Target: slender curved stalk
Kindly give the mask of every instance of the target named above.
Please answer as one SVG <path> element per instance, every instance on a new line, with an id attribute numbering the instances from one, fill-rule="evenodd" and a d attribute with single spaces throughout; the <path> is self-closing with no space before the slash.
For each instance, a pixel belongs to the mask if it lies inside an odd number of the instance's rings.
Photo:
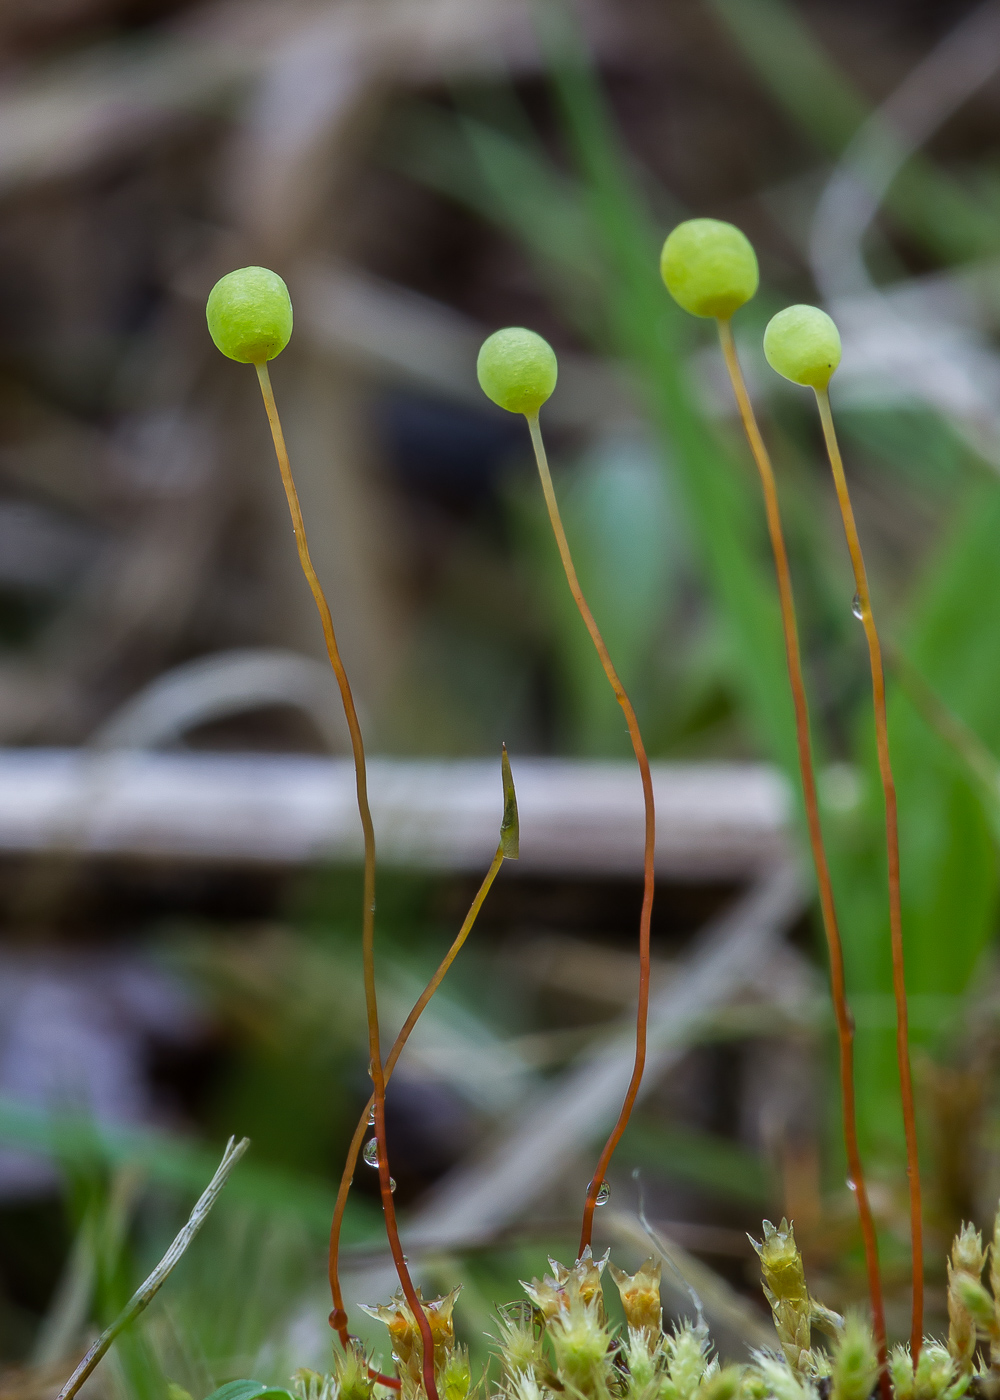
<path id="1" fill-rule="evenodd" d="M 655 811 L 651 772 L 634 709 L 612 663 L 602 636 L 580 586 L 563 525 L 550 474 L 538 417 L 537 412 L 527 418 L 548 513 L 570 591 L 593 642 L 608 680 L 624 714 L 642 782 L 645 818 L 643 903 L 640 918 L 640 965 L 636 1027 L 636 1049 L 632 1074 L 618 1119 L 603 1149 L 587 1192 L 582 1223 L 579 1250 L 581 1256 L 591 1241 L 594 1211 L 609 1163 L 628 1123 L 637 1096 L 645 1065 L 650 971 L 650 927 L 654 891 Z"/>
<path id="2" fill-rule="evenodd" d="M 916 1122 L 909 1047 L 900 889 L 897 802 L 890 760 L 883 665 L 880 644 L 872 610 L 866 570 L 834 425 L 828 391 L 816 389 L 816 398 L 855 579 L 857 596 L 869 651 L 879 769 L 884 797 L 888 870 L 888 885 L 894 997 L 896 1009 L 896 1049 L 900 1079 L 909 1189 L 912 1267 L 911 1357 L 915 1368 L 922 1345 L 924 1291 L 921 1192 Z"/>
<path id="3" fill-rule="evenodd" d="M 423 1376 L 428 1400 L 438 1400 L 433 1366 L 433 1340 L 430 1326 L 412 1282 L 400 1244 L 392 1195 L 385 1127 L 385 1085 L 381 1055 L 374 964 L 375 869 L 375 838 L 368 797 L 364 744 L 351 688 L 339 651 L 330 609 L 311 560 L 301 509 L 266 363 L 261 361 L 256 368 L 293 525 L 300 564 L 319 613 L 329 659 L 339 687 L 350 734 L 356 774 L 357 801 L 364 837 L 363 958 L 371 1076 L 374 1084 L 375 1125 L 378 1148 L 380 1187 L 388 1241 L 402 1290 L 418 1324 L 423 1344 Z"/>
<path id="4" fill-rule="evenodd" d="M 387 1084 L 414 1027 L 467 939 L 504 859 L 504 845 L 502 840 L 487 873 L 451 946 L 432 977 L 411 1010 L 387 1057 L 384 1078 Z M 348 1320 L 339 1279 L 339 1252 L 342 1223 L 355 1168 L 374 1103 L 374 1094 L 369 1100 L 360 1117 L 349 1148 L 337 1196 L 331 1229 L 329 1252 L 329 1278 L 334 1307 L 330 1317 L 331 1326 L 337 1331 L 345 1348 L 349 1345 Z M 382 1384 L 391 1383 L 380 1377 Z"/>
<path id="5" fill-rule="evenodd" d="M 831 991 L 837 1029 L 844 1140 L 851 1181 L 856 1196 L 865 1253 L 866 1269 L 873 1316 L 873 1330 L 879 1357 L 883 1400 L 889 1400 L 885 1319 L 876 1230 L 869 1200 L 857 1136 L 853 1054 L 854 1025 L 846 994 L 843 951 L 819 811 L 807 698 L 803 674 L 791 578 L 773 469 L 747 391 L 728 318 L 717 321 L 721 345 L 743 426 L 760 478 L 777 579 L 788 673 L 794 708 L 798 756 L 807 826 L 816 876 L 830 966 Z"/>

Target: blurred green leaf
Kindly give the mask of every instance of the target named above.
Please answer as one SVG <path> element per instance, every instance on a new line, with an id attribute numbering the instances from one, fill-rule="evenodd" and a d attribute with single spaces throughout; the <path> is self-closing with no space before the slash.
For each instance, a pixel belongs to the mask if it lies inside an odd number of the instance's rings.
<path id="1" fill-rule="evenodd" d="M 287 1389 L 269 1386 L 261 1382 L 250 1380 L 234 1380 L 218 1387 L 206 1400 L 295 1400 Z"/>
<path id="2" fill-rule="evenodd" d="M 725 626 L 733 687 L 742 697 L 767 750 L 791 771 L 795 771 L 794 735 L 776 596 L 767 554 L 762 512 L 752 475 L 728 459 L 720 436 L 706 422 L 687 376 L 686 357 L 695 327 L 669 300 L 658 273 L 659 238 L 635 184 L 582 51 L 571 65 L 559 57 L 554 79 L 580 173 L 576 182 L 554 168 L 550 160 L 500 132 L 488 133 L 469 118 L 460 123 L 468 147 L 464 168 L 453 136 L 440 136 L 440 124 L 434 127 L 436 153 L 417 156 L 413 145 L 397 158 L 411 174 L 443 188 L 522 241 L 536 262 L 556 273 L 572 305 L 580 306 L 579 259 L 583 238 L 539 235 L 538 205 L 549 190 L 562 227 L 579 229 L 579 210 L 584 210 L 590 231 L 588 243 L 599 260 L 600 316 L 573 319 L 578 328 L 592 337 L 596 347 L 633 365 L 639 393 L 661 438 L 663 459 L 679 482 L 682 502 Z M 447 181 L 440 176 L 440 148 L 447 149 Z"/>
<path id="3" fill-rule="evenodd" d="M 630 1122 L 617 1151 L 621 1160 L 690 1182 L 707 1191 L 765 1208 L 774 1200 L 774 1186 L 762 1161 L 737 1144 L 726 1139 L 673 1123 L 665 1127 L 647 1117 Z"/>
<path id="4" fill-rule="evenodd" d="M 813 35 L 799 10 L 785 0 L 708 0 L 712 8 L 769 89 L 802 130 L 831 155 L 838 156 L 871 112 L 870 104 L 838 68 Z M 1000 244 L 1000 226 L 988 205 L 981 205 L 965 190 L 918 154 L 906 163 L 887 194 L 886 204 L 935 254 L 957 262 L 994 252 Z"/>
<path id="5" fill-rule="evenodd" d="M 55 1115 L 9 1100 L 0 1099 L 0 1143 L 57 1156 L 62 1163 L 78 1154 L 84 1162 L 92 1163 L 96 1152 L 108 1166 L 133 1166 L 144 1178 L 161 1185 L 198 1194 L 217 1166 L 217 1153 L 187 1141 L 150 1130 L 96 1124 L 92 1119 L 67 1115 Z M 328 1232 L 335 1194 L 326 1184 L 306 1176 L 254 1164 L 252 1160 L 244 1163 L 228 1184 L 221 1209 L 236 1202 L 299 1217 L 320 1234 Z M 355 1242 L 368 1236 L 366 1207 L 353 1201 L 345 1221 L 345 1242 Z"/>
<path id="6" fill-rule="evenodd" d="M 920 995 L 955 995 L 965 991 L 994 928 L 997 896 L 997 859 L 979 789 L 963 762 L 895 685 L 890 690 L 890 742 L 899 801 L 901 874 L 908 991 Z M 995 703 L 1000 683 L 1000 650 L 992 640 L 1000 635 L 1000 482 L 984 472 L 969 483 L 946 541 L 926 570 L 904 630 L 906 653 L 944 703 L 995 752 L 1000 745 L 1000 711 Z M 868 775 L 866 802 L 854 825 L 835 850 L 836 879 L 850 988 L 865 994 L 888 992 L 891 982 L 882 810 L 870 720 L 866 713 L 859 742 Z M 859 1107 L 869 1142 L 891 1151 L 901 1134 L 893 1031 L 859 1028 L 857 1048 Z M 933 1044 L 933 1033 L 914 1026 L 913 1039 Z"/>

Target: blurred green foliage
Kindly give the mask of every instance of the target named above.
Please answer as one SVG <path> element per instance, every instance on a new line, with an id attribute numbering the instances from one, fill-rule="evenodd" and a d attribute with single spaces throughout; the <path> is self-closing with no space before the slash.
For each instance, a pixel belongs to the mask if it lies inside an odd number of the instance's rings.
<path id="1" fill-rule="evenodd" d="M 656 654 L 681 559 L 692 558 L 714 604 L 723 645 L 714 662 L 760 750 L 781 764 L 797 784 L 788 689 L 762 512 L 743 445 L 707 419 L 689 363 L 701 331 L 670 302 L 656 276 L 656 252 L 667 227 L 651 208 L 683 213 L 623 146 L 584 50 L 561 10 L 547 6 L 542 31 L 567 157 L 561 162 L 542 146 L 512 92 L 459 92 L 453 114 L 426 106 L 407 112 L 405 128 L 392 139 L 392 159 L 415 178 L 461 202 L 519 241 L 560 316 L 598 352 L 628 366 L 658 440 L 664 503 L 677 500 L 689 541 L 678 549 L 681 528 L 661 508 L 661 559 L 650 569 L 650 503 L 640 504 L 644 527 L 620 514 L 600 508 L 601 536 L 590 536 L 581 514 L 595 485 L 592 461 L 562 474 L 582 574 L 595 590 L 595 612 L 614 637 L 614 618 L 629 618 L 627 633 L 613 638 L 661 752 L 684 732 L 661 723 L 676 703 L 665 676 L 644 697 L 643 661 Z M 887 606 L 876 593 L 877 614 L 945 704 L 990 746 L 1000 742 L 994 705 L 999 558 L 994 547 L 1000 491 L 996 477 L 932 412 L 871 409 L 844 414 L 843 427 L 870 472 L 886 473 L 886 489 L 926 504 L 948 522 L 945 537 Z M 851 636 L 849 576 L 835 526 L 795 461 L 815 453 L 802 408 L 780 414 L 776 450 L 814 681 L 826 677 L 824 646 L 854 679 L 813 706 L 817 754 L 848 757 L 865 775 L 858 808 L 827 817 L 851 990 L 866 998 L 889 991 L 890 973 L 882 815 L 860 629 Z M 960 997 L 968 987 L 996 923 L 996 856 L 979 789 L 962 761 L 893 686 L 890 737 L 899 787 L 908 984 L 916 994 Z M 713 0 L 714 9 L 774 95 L 811 139 L 836 154 L 868 116 L 867 104 L 813 38 L 801 13 L 779 0 Z M 890 207 L 938 258 L 965 258 L 996 248 L 998 226 L 986 208 L 923 158 L 910 161 L 892 189 Z M 564 604 L 542 532 L 524 537 L 553 598 L 551 609 L 582 751 L 623 752 L 611 709 L 596 701 L 596 670 Z M 859 1108 L 866 1147 L 893 1160 L 901 1132 L 891 1027 L 861 1028 L 857 1048 Z M 932 1031 L 916 1026 L 915 1039 L 942 1046 Z M 625 567 L 630 528 L 633 553 L 643 568 Z"/>
<path id="2" fill-rule="evenodd" d="M 563 148 L 554 156 L 507 85 L 464 87 L 449 105 L 410 101 L 386 135 L 385 154 L 395 167 L 487 221 L 519 246 L 567 333 L 628 375 L 653 433 L 653 446 L 619 425 L 564 458 L 557 483 L 582 581 L 656 754 L 687 753 L 693 739 L 771 757 L 797 782 L 792 719 L 770 557 L 755 479 L 741 437 L 706 412 L 696 359 L 708 333 L 671 303 L 657 276 L 658 247 L 671 222 L 689 213 L 625 149 L 588 60 L 563 16 L 549 9 L 543 35 Z M 352 927 L 360 885 L 344 873 L 334 874 L 295 933 L 275 933 L 241 946 L 192 938 L 185 953 L 187 973 L 209 989 L 240 1047 L 209 1114 L 215 1124 L 238 1122 L 255 1140 L 254 1158 L 234 1175 L 222 1205 L 149 1320 L 117 1349 L 122 1388 L 142 1400 L 161 1395 L 167 1375 L 199 1395 L 238 1372 L 283 1380 L 290 1361 L 273 1340 L 323 1290 L 316 1263 L 332 1210 L 331 1169 L 351 1127 L 350 1075 L 362 1078 L 360 964 Z M 853 590 L 838 526 L 830 516 L 807 403 L 781 399 L 767 427 L 779 473 L 811 683 L 818 758 L 850 761 L 862 776 L 858 798 L 827 802 L 826 817 L 851 989 L 859 1004 L 856 1081 L 866 1150 L 898 1168 L 901 1142 L 891 1020 L 870 1010 L 889 1006 L 890 972 L 883 828 L 863 639 L 849 608 Z M 900 506 L 934 518 L 933 542 L 899 578 L 874 560 L 876 609 L 883 627 L 947 709 L 990 754 L 1000 751 L 1000 483 L 946 422 L 927 410 L 872 407 L 839 415 L 856 474 Z M 933 1014 L 914 1016 L 914 1040 L 941 1055 L 995 928 L 997 901 L 996 814 L 968 760 L 901 686 L 890 683 L 890 730 L 899 796 L 908 987 Z M 8 1103 L 0 1106 L 0 1139 L 53 1152 L 64 1165 L 75 1246 L 37 1357 L 82 1313 L 100 1323 L 115 1312 L 177 1225 L 178 1205 L 212 1174 L 212 1154 L 171 1138 L 52 1122 Z M 838 155 L 869 113 L 867 103 L 815 40 L 799 10 L 781 0 L 709 0 L 722 26 L 805 137 L 826 155 Z M 511 480 L 502 503 L 543 635 L 552 642 L 567 742 L 582 755 L 623 755 L 629 747 L 619 713 L 567 594 L 534 484 Z M 888 196 L 892 215 L 943 263 L 996 251 L 1000 227 L 989 204 L 923 158 L 909 162 Z M 775 1188 L 758 1161 L 727 1142 L 642 1120 L 631 1125 L 621 1157 L 759 1207 Z M 380 938 L 398 1004 L 424 976 L 441 936 L 419 881 L 380 884 Z M 440 1261 L 443 1284 L 466 1281 L 459 1311 L 471 1339 L 488 1329 L 489 1305 L 538 1268 L 539 1238 Z M 519 1029 L 509 1006 L 481 1004 L 481 980 L 459 967 L 435 1013 L 489 1050 L 499 1030 Z M 355 1194 L 344 1239 L 358 1245 L 377 1239 L 377 1210 Z M 756 329 L 781 299 L 767 286 L 739 324 Z M 835 1137 L 831 1133 L 828 1177 L 843 1179 Z M 696 592 L 708 599 L 696 626 L 685 628 Z M 483 705 L 494 703 L 502 664 L 483 686 Z"/>

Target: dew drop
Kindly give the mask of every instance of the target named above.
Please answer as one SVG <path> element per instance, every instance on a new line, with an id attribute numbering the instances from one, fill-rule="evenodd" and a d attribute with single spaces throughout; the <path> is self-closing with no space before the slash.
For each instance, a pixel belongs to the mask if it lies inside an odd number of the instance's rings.
<path id="1" fill-rule="evenodd" d="M 390 1193 L 395 1193 L 397 1186 L 396 1180 L 390 1176 L 389 1181 L 389 1187 Z"/>
<path id="2" fill-rule="evenodd" d="M 853 615 L 859 620 L 863 620 L 863 611 L 859 593 L 856 592 L 853 598 L 851 607 Z"/>
<path id="3" fill-rule="evenodd" d="M 603 1206 L 610 1200 L 610 1188 L 607 1181 L 603 1181 L 596 1196 L 595 1201 L 595 1206 Z"/>
<path id="4" fill-rule="evenodd" d="M 846 1180 L 846 1184 L 849 1189 L 853 1192 L 857 1192 L 857 1186 L 855 1182 L 852 1178 L 848 1177 Z"/>
<path id="5" fill-rule="evenodd" d="M 379 1165 L 378 1146 L 377 1139 L 373 1137 L 365 1144 L 362 1155 L 365 1162 L 369 1166 L 377 1169 Z"/>
<path id="6" fill-rule="evenodd" d="M 369 1126 L 375 1126 L 375 1110 L 373 1105 L 371 1109 L 370 1109 L 367 1121 Z"/>

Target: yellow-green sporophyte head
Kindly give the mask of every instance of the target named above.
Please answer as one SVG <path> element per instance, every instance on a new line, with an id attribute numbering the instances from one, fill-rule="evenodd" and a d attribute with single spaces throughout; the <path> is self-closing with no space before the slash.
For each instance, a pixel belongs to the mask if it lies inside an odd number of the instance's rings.
<path id="1" fill-rule="evenodd" d="M 547 342 L 533 331 L 519 327 L 510 327 L 496 331 L 482 345 L 477 362 L 477 376 L 484 393 L 494 402 L 508 411 L 533 416 L 551 395 L 556 385 L 558 369 L 555 353 Z"/>
<path id="2" fill-rule="evenodd" d="M 836 325 L 826 313 L 814 306 L 798 304 L 786 308 L 773 317 L 765 330 L 763 346 L 766 359 L 773 369 L 791 382 L 825 391 L 841 359 L 841 341 Z"/>
<path id="3" fill-rule="evenodd" d="M 665 241 L 661 255 L 661 274 L 669 292 L 682 308 L 699 317 L 727 319 L 755 295 L 759 282 L 758 264 L 752 245 L 740 229 L 731 224 L 708 218 L 699 218 L 686 221 L 675 228 Z"/>
<path id="4" fill-rule="evenodd" d="M 209 331 L 218 349 L 229 358 L 244 363 L 261 364 L 277 356 L 286 346 L 292 333 L 293 317 L 291 301 L 285 283 L 277 274 L 263 267 L 250 266 L 228 273 L 215 284 L 208 298 L 206 312 Z"/>

